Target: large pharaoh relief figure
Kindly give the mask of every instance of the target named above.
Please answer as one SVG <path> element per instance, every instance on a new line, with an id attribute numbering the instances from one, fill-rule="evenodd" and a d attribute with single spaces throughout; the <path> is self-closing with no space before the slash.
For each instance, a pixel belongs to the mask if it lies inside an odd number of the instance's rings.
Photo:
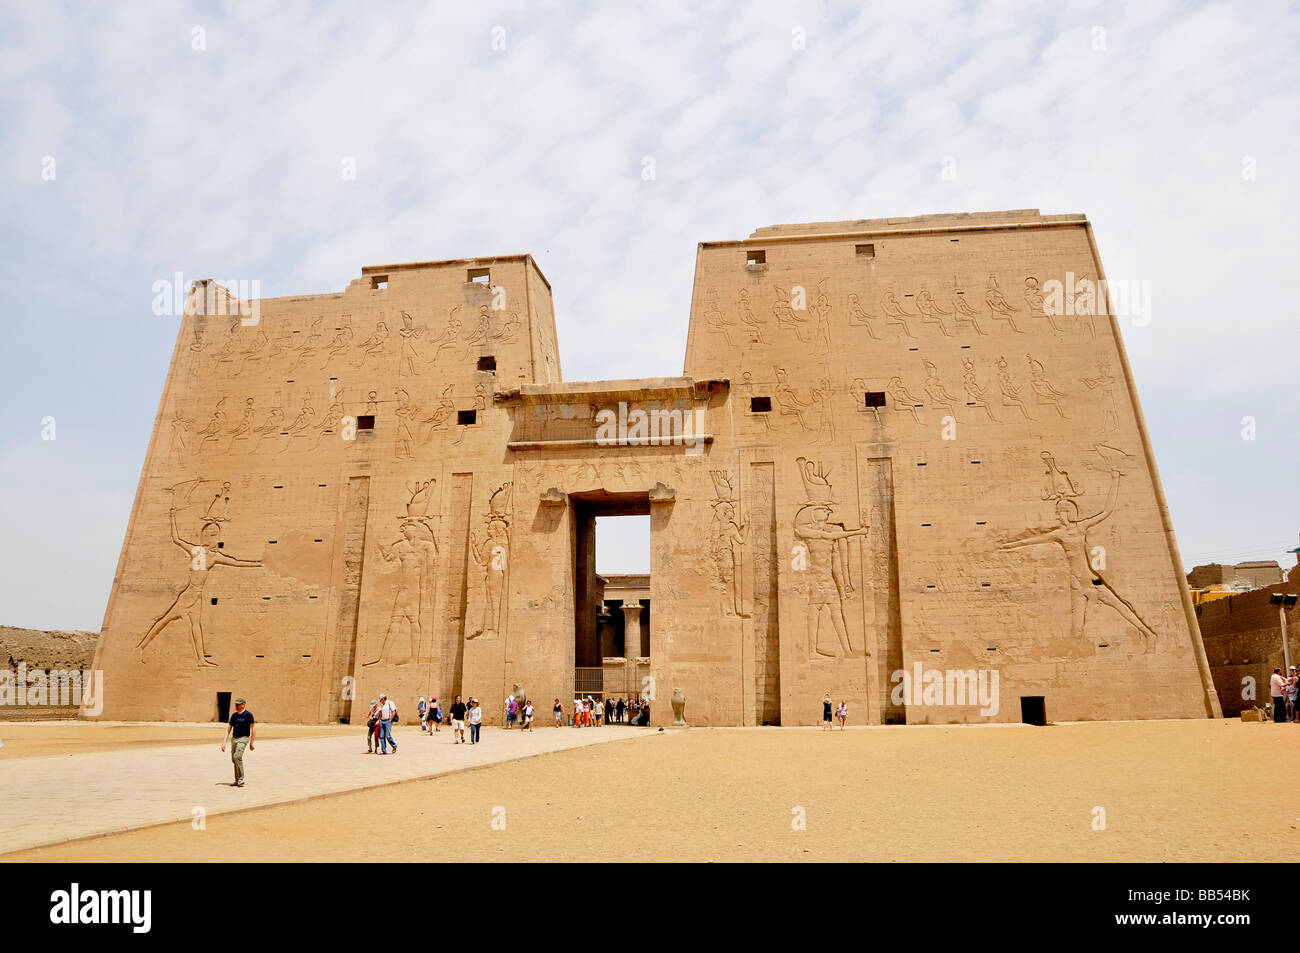
<path id="1" fill-rule="evenodd" d="M 506 482 L 491 494 L 484 535 L 480 538 L 474 533 L 470 547 L 471 556 L 482 572 L 483 611 L 480 624 L 467 634 L 468 639 L 493 639 L 500 633 L 510 544 L 510 506 L 513 483 Z"/>
<path id="2" fill-rule="evenodd" d="M 184 622 L 191 640 L 196 666 L 202 668 L 218 664 L 207 657 L 202 621 L 204 593 L 211 571 L 217 567 L 252 568 L 262 567 L 262 561 L 240 558 L 222 550 L 222 527 L 230 518 L 230 482 L 221 483 L 204 507 L 203 495 L 195 492 L 201 486 L 217 487 L 216 482 L 200 478 L 174 485 L 170 489 L 169 522 L 172 542 L 188 556 L 188 577 L 184 586 L 169 606 L 157 616 L 136 646 L 138 661 L 146 663 L 145 649 L 174 622 Z M 182 520 L 199 525 L 196 541 L 182 535 Z M 197 511 L 201 505 L 203 509 L 201 516 Z"/>
<path id="3" fill-rule="evenodd" d="M 379 553 L 385 563 L 396 564 L 397 579 L 393 589 L 393 605 L 389 621 L 376 656 L 362 664 L 370 667 L 382 662 L 400 664 L 418 658 L 422 645 L 423 627 L 422 620 L 434 604 L 437 559 L 438 553 L 435 534 L 427 511 L 435 481 L 431 479 L 408 487 L 411 495 L 406 507 L 406 514 L 399 518 L 401 537 L 387 545 L 379 544 Z"/>
<path id="4" fill-rule="evenodd" d="M 719 591 L 723 616 L 731 618 L 748 618 L 749 614 L 744 607 L 741 580 L 744 547 L 748 530 L 747 525 L 738 521 L 737 509 L 739 505 L 733 484 L 734 476 L 726 470 L 712 470 L 710 474 L 715 490 L 716 499 L 712 502 L 713 514 L 709 534 L 710 555 L 715 578 L 714 587 Z"/>
<path id="5" fill-rule="evenodd" d="M 853 648 L 849 637 L 845 611 L 846 600 L 856 591 L 850 578 L 848 540 L 867 535 L 869 527 L 847 528 L 844 523 L 831 521 L 836 504 L 829 480 L 829 471 L 812 460 L 800 456 L 796 461 L 805 488 L 806 502 L 799 507 L 794 520 L 794 532 L 797 542 L 794 557 L 794 568 L 806 574 L 808 599 L 806 620 L 809 659 L 861 657 L 865 652 Z M 822 649 L 820 634 L 823 620 L 827 621 L 838 643 L 838 652 Z"/>
<path id="6" fill-rule="evenodd" d="M 1146 650 L 1157 637 L 1156 633 L 1138 613 L 1133 604 L 1119 592 L 1106 568 L 1106 551 L 1089 534 L 1112 516 L 1117 502 L 1121 483 L 1132 457 L 1118 448 L 1097 444 L 1091 449 L 1101 463 L 1085 462 L 1088 468 L 1108 474 L 1109 482 L 1106 499 L 1099 509 L 1086 516 L 1079 502 L 1082 492 L 1075 480 L 1058 465 L 1053 455 L 1045 451 L 1041 455 L 1045 465 L 1043 499 L 1052 501 L 1057 525 L 1026 532 L 1001 542 L 1000 549 L 1011 550 L 1049 544 L 1059 548 L 1068 572 L 1072 635 L 1076 639 L 1083 639 L 1092 607 L 1105 607 L 1141 634 Z"/>

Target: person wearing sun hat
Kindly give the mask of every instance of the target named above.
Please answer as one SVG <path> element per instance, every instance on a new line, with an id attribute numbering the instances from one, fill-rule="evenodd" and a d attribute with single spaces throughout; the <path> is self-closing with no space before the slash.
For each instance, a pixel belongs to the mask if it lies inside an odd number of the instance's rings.
<path id="1" fill-rule="evenodd" d="M 246 700 L 241 697 L 234 700 L 235 710 L 229 720 L 227 732 L 220 749 L 225 752 L 227 743 L 231 743 L 231 754 L 234 770 L 234 779 L 233 786 L 244 787 L 244 774 L 243 757 L 245 748 L 250 751 L 255 750 L 255 720 L 251 712 L 246 710 Z"/>

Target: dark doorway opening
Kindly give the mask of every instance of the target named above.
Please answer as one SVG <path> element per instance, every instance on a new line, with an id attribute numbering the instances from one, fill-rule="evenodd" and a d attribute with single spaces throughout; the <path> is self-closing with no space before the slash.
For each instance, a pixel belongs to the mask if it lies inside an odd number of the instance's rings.
<path id="1" fill-rule="evenodd" d="M 1045 696 L 1021 696 L 1020 701 L 1021 705 L 1022 723 L 1038 726 L 1045 726 L 1047 723 L 1045 709 Z"/>
<path id="2" fill-rule="evenodd" d="M 224 723 L 228 722 L 230 716 L 231 700 L 232 692 L 217 692 L 217 708 L 218 716 L 217 721 Z"/>

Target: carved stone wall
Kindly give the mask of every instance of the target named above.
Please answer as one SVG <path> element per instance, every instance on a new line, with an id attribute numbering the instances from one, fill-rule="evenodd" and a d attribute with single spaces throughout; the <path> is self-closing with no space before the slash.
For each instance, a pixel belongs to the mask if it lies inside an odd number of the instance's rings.
<path id="1" fill-rule="evenodd" d="M 684 377 L 563 383 L 548 284 L 529 257 L 368 267 L 343 293 L 262 300 L 253 314 L 213 313 L 199 287 L 182 323 L 97 653 L 109 678 L 103 718 L 210 720 L 224 691 L 244 695 L 260 719 L 298 721 L 343 719 L 383 691 L 408 710 L 419 696 L 477 695 L 491 724 L 515 683 L 536 699 L 572 698 L 577 660 L 598 664 L 590 526 L 595 515 L 651 514 L 649 662 L 628 674 L 650 698 L 654 724 L 670 724 L 672 691 L 688 696 L 692 725 L 816 724 L 825 694 L 849 705 L 851 723 L 1020 720 L 1020 698 L 1044 696 L 1050 719 L 1199 717 L 1219 710 L 1116 320 L 1100 310 L 1102 269 L 1085 218 L 1020 212 L 763 228 L 748 239 L 700 245 Z M 924 690 L 933 673 L 997 674 L 999 705 Z"/>

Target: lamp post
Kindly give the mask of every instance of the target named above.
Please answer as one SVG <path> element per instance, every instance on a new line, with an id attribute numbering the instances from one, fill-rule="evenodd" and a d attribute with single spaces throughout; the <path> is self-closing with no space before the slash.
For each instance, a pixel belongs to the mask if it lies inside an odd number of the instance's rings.
<path id="1" fill-rule="evenodd" d="M 1286 610 L 1295 606 L 1300 598 L 1297 594 L 1273 593 L 1270 596 L 1270 604 L 1279 606 L 1279 613 L 1284 661 L 1284 670 L 1290 673 L 1290 660 L 1287 629 Z"/>

